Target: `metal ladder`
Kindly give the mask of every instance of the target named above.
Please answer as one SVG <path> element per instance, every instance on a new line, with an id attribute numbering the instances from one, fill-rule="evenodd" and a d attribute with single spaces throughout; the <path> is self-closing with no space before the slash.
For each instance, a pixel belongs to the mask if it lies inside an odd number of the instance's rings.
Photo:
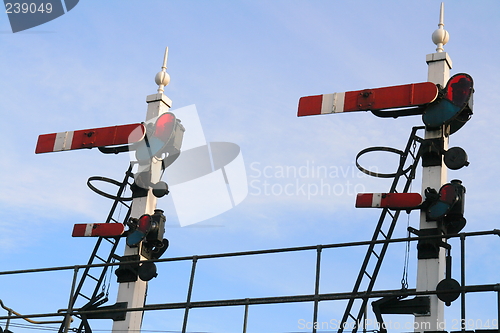
<path id="1" fill-rule="evenodd" d="M 99 267 L 86 267 L 83 272 L 72 296 L 71 304 L 73 309 L 78 301 L 86 302 L 79 309 L 84 310 L 94 308 L 107 302 L 107 293 L 101 290 L 110 266 L 101 266 Z M 132 204 L 127 202 L 132 199 L 123 197 L 128 186 L 132 186 L 131 178 L 133 182 L 132 164 L 130 164 L 122 183 L 108 179 L 107 181 L 119 186 L 116 196 L 104 195 L 114 201 L 105 223 L 124 223 L 129 220 Z M 99 237 L 89 258 L 87 265 L 102 264 L 109 264 L 114 260 L 113 256 L 119 244 L 120 237 L 112 238 L 107 238 Z M 76 332 L 80 333 L 83 332 L 87 333 L 91 332 L 87 322 L 85 318 L 79 318 L 82 319 Z M 89 182 L 92 178 L 95 180 L 104 180 L 104 177 L 90 177 Z M 59 333 L 63 333 L 64 327 L 64 323 L 59 330 Z M 121 220 L 118 216 L 125 213 Z"/>
<path id="2" fill-rule="evenodd" d="M 412 148 L 415 150 L 417 143 L 423 140 L 416 135 L 416 131 L 425 128 L 420 126 L 413 128 L 405 150 L 400 156 L 400 163 L 391 186 L 389 193 L 398 193 L 397 186 L 402 176 L 405 178 L 404 187 L 400 193 L 407 193 L 415 176 L 416 168 L 420 159 L 420 151 L 412 152 Z M 373 289 L 377 276 L 389 244 L 386 242 L 379 244 L 382 247 L 378 250 L 375 249 L 376 244 L 371 243 L 368 248 L 363 262 L 352 292 L 354 294 L 358 294 L 362 284 L 368 282 L 366 290 L 361 291 L 369 295 Z M 355 333 L 359 327 L 367 305 L 369 297 L 363 297 L 361 302 L 356 303 L 360 307 L 355 307 L 355 298 L 350 298 L 344 313 L 338 333 L 342 333 L 346 327 L 352 327 L 352 332 Z M 400 210 L 392 212 L 388 209 L 384 208 L 381 214 L 371 240 L 371 242 L 391 239 L 398 218 L 400 214 Z M 408 159 L 413 157 L 413 162 L 405 170 L 405 165 Z M 348 325 L 348 320 L 354 320 L 354 325 Z M 369 265 L 376 262 L 372 269 L 369 269 Z"/>

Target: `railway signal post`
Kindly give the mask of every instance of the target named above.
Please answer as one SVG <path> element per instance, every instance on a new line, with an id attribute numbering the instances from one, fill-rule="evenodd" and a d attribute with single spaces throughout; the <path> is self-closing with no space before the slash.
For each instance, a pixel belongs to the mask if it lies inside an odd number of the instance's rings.
<path id="1" fill-rule="evenodd" d="M 432 35 L 433 42 L 437 45 L 436 53 L 426 55 L 426 61 L 428 65 L 428 81 L 440 85 L 444 87 L 449 79 L 452 66 L 452 62 L 449 56 L 444 50 L 443 46 L 449 41 L 449 34 L 444 28 L 444 5 L 441 4 L 439 27 Z M 436 286 L 444 276 L 445 264 L 445 249 L 439 246 L 439 251 L 436 258 L 424 258 L 420 252 L 417 267 L 417 274 L 416 291 L 431 291 L 436 290 Z M 429 316 L 416 316 L 414 326 L 416 332 L 444 330 L 444 303 L 440 301 L 436 295 L 430 295 L 430 312 Z M 438 189 L 447 182 L 447 169 L 442 158 L 436 163 L 428 163 L 423 156 L 422 181 L 422 194 L 428 188 Z M 432 129 L 426 128 L 425 133 L 425 139 L 435 139 L 442 142 L 444 151 L 448 149 L 449 135 L 448 130 L 450 125 L 443 125 L 437 129 Z M 431 233 L 438 228 L 436 221 L 427 221 L 426 211 L 421 211 L 420 220 L 420 230 L 427 230 Z"/>
<path id="2" fill-rule="evenodd" d="M 370 193 L 358 194 L 355 206 L 359 208 L 384 208 L 375 230 L 373 241 L 390 239 L 400 210 L 420 210 L 419 230 L 408 228 L 412 232 L 421 238 L 418 243 L 416 291 L 422 295 L 406 300 L 396 297 L 388 297 L 372 303 L 379 324 L 384 325 L 381 314 L 415 314 L 414 332 L 445 331 L 444 304 L 450 305 L 459 295 L 444 296 L 444 291 L 459 287 L 459 283 L 451 278 L 451 248 L 442 237 L 446 234 L 454 234 L 461 231 L 467 221 L 463 218 L 465 188 L 460 180 L 447 181 L 447 168 L 457 170 L 469 164 L 464 150 L 459 147 L 449 148 L 449 136 L 459 130 L 470 118 L 472 111 L 473 80 L 470 75 L 463 73 L 456 74 L 450 78 L 451 60 L 443 47 L 449 40 L 449 34 L 444 28 L 444 6 L 442 2 L 438 27 L 431 36 L 437 47 L 436 52 L 425 56 L 428 67 L 427 82 L 395 86 L 302 97 L 299 101 L 298 116 L 306 116 L 361 111 L 369 111 L 376 116 L 387 118 L 420 115 L 426 127 L 414 127 L 409 141 L 420 142 L 420 148 L 417 154 L 412 154 L 414 162 L 407 170 L 404 163 L 409 151 L 409 143 L 405 152 L 386 147 L 371 147 L 360 152 L 356 159 L 356 165 L 360 171 L 376 177 L 395 179 L 390 193 Z M 357 161 L 358 157 L 369 151 L 384 151 L 395 152 L 401 155 L 399 171 L 393 174 L 380 174 L 371 172 L 361 167 Z M 375 253 L 373 247 L 369 247 L 353 289 L 353 293 L 372 291 L 387 245 L 385 243 L 380 253 Z M 342 333 L 349 321 L 353 321 L 353 332 L 357 332 L 368 303 L 368 298 L 364 298 L 356 307 L 353 299 L 349 300 L 338 333 Z M 407 192 L 414 175 L 416 164 L 421 157 L 422 164 L 422 194 Z M 399 177 L 410 172 L 403 193 L 397 193 L 396 187 Z M 389 228 L 382 232 L 387 209 L 396 210 Z M 425 129 L 424 138 L 415 137 L 415 131 Z M 375 269 L 368 269 L 371 260 L 376 261 Z M 365 280 L 369 284 L 364 291 L 360 289 Z"/>
<path id="3" fill-rule="evenodd" d="M 163 94 L 165 86 L 169 84 L 170 78 L 166 70 L 168 47 L 165 52 L 162 70 L 156 75 L 155 80 L 159 87 L 156 94 L 147 96 L 146 101 L 148 105 L 145 122 L 134 124 L 46 134 L 39 136 L 35 152 L 36 154 L 97 147 L 102 153 L 113 154 L 134 151 L 136 161 L 132 161 L 130 171 L 134 165 L 138 167 L 133 177 L 135 182 L 131 185 L 132 195 L 132 203 L 129 207 L 130 219 L 121 223 L 114 219 L 112 223 L 98 223 L 76 224 L 73 231 L 73 237 L 108 237 L 116 239 L 127 236 L 124 256 L 116 256 L 112 250 L 108 260 L 117 259 L 121 262 L 115 273 L 119 284 L 117 303 L 107 309 L 142 308 L 145 304 L 147 282 L 156 276 L 156 267 L 153 262 L 141 263 L 141 261 L 159 258 L 168 247 L 168 240 L 163 238 L 164 232 L 165 217 L 162 210 L 156 209 L 157 198 L 168 194 L 168 185 L 161 180 L 163 170 L 179 156 L 183 137 L 184 128 L 174 114 L 169 111 L 172 101 Z M 142 323 L 143 311 L 122 311 L 119 316 L 97 317 L 114 319 L 113 332 L 140 332 Z M 90 184 L 91 176 L 88 183 L 89 187 L 99 194 L 119 201 L 123 199 L 106 194 Z M 87 316 L 81 323 L 78 332 L 88 325 Z M 90 305 L 97 301 L 94 296 L 86 297 Z M 102 281 L 92 276 L 99 285 Z M 67 333 L 69 328 L 66 323 L 64 328 Z M 128 231 L 124 230 L 125 225 L 129 227 Z M 87 272 L 83 276 L 91 276 Z"/>
<path id="4" fill-rule="evenodd" d="M 169 111 L 172 104 L 171 100 L 167 96 L 163 94 L 164 88 L 169 83 L 170 78 L 166 70 L 166 66 L 168 54 L 168 47 L 165 52 L 164 61 L 161 71 L 156 75 L 155 80 L 159 87 L 157 93 L 146 97 L 147 105 L 146 123 Z M 118 292 L 117 303 L 127 302 L 127 308 L 139 308 L 144 306 L 147 288 L 147 281 L 137 278 L 135 281 L 127 282 L 120 282 Z M 138 218 L 144 214 L 148 214 L 153 215 L 156 208 L 157 198 L 149 188 L 145 196 L 138 196 L 134 195 L 132 202 L 131 216 Z M 143 311 L 130 311 L 126 313 L 126 320 L 113 322 L 112 332 L 129 333 L 140 332 L 142 323 Z M 162 169 L 162 160 L 154 156 L 150 156 L 149 164 L 151 177 L 150 181 L 154 184 L 160 181 Z M 136 257 L 142 260 L 146 260 L 142 253 L 143 242 L 139 242 L 135 247 L 125 246 L 125 252 L 123 257 L 127 257 L 131 258 Z M 139 164 L 139 168 L 143 167 Z"/>

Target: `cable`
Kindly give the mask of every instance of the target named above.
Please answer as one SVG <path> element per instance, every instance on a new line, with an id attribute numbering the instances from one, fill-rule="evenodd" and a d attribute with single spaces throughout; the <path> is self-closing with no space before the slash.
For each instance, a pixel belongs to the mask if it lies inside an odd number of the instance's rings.
<path id="1" fill-rule="evenodd" d="M 110 271 L 109 274 L 108 282 L 106 290 L 105 289 L 104 291 L 105 287 L 103 286 L 103 292 L 105 291 L 105 297 L 108 297 L 109 293 L 109 291 L 113 274 L 113 270 L 115 269 L 115 266 L 111 266 L 107 268 Z M 111 263 L 115 263 L 117 261 L 113 258 L 111 262 Z M 104 284 L 105 286 L 105 281 Z"/>
<path id="2" fill-rule="evenodd" d="M 39 331 L 59 331 L 59 327 L 51 326 L 46 326 L 31 324 L 26 324 L 12 323 L 12 321 L 9 325 L 9 328 L 14 327 L 16 328 L 31 329 Z"/>
<path id="3" fill-rule="evenodd" d="M 409 239 L 406 243 L 406 247 L 404 259 L 403 275 L 401 281 L 402 289 L 404 290 L 408 289 L 408 273 L 409 267 L 408 269 L 409 263 L 410 246 L 410 242 Z M 408 214 L 407 227 L 407 238 L 411 238 L 410 232 L 408 227 L 409 227 L 410 214 Z"/>
<path id="4" fill-rule="evenodd" d="M 408 279 L 409 261 L 410 247 L 410 243 L 409 239 L 406 243 L 406 247 L 405 252 L 403 270 L 403 275 L 401 281 L 402 289 L 404 290 L 408 289 Z M 410 227 L 410 215 L 408 212 L 407 217 L 407 238 L 411 238 Z M 414 142 L 412 148 L 413 148 L 412 155 L 416 154 L 415 153 L 416 147 L 416 142 Z M 410 186 L 409 191 L 412 192 L 412 183 L 410 183 Z"/>
<path id="5" fill-rule="evenodd" d="M 142 329 L 140 330 L 136 330 L 137 332 L 146 333 L 180 333 L 183 331 L 179 330 L 146 330 Z M 99 329 L 98 329 L 92 329 L 92 332 L 122 332 L 119 330 Z M 185 333 L 214 333 L 216 332 L 202 331 L 188 331 Z M 124 332 L 128 332 L 133 331 L 135 330 L 121 330 Z"/>

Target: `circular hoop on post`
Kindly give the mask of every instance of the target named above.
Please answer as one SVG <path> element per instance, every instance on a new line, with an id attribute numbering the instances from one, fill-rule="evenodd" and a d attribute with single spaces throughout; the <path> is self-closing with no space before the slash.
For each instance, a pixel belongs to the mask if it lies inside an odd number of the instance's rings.
<path id="1" fill-rule="evenodd" d="M 93 181 L 101 181 L 109 183 L 115 185 L 119 187 L 123 184 L 115 180 L 108 178 L 100 176 L 94 176 L 89 178 L 88 177 L 87 185 L 90 189 L 96 193 L 109 199 L 115 200 L 126 201 L 132 201 L 133 197 L 128 197 L 120 198 L 115 195 L 112 195 L 100 190 L 91 183 Z"/>
<path id="2" fill-rule="evenodd" d="M 397 176 L 397 172 L 395 173 L 380 173 L 374 172 L 364 168 L 360 165 L 358 161 L 359 157 L 360 157 L 366 153 L 370 152 L 381 151 L 395 153 L 403 157 L 404 152 L 400 150 L 394 148 L 388 147 L 370 147 L 360 151 L 357 155 L 355 160 L 356 166 L 360 171 L 366 174 L 374 177 L 383 178 L 392 178 Z M 402 173 L 403 174 L 407 173 L 411 168 L 410 165 L 409 167 L 403 170 Z"/>

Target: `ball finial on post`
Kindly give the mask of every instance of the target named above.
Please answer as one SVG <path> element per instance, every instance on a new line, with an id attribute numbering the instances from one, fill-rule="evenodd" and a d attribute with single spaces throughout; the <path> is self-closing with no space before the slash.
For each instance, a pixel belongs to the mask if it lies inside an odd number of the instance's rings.
<path id="1" fill-rule="evenodd" d="M 440 12 L 440 20 L 438 26 L 439 28 L 433 32 L 432 37 L 433 42 L 437 45 L 436 51 L 439 52 L 444 52 L 444 46 L 449 40 L 449 34 L 444 28 L 444 3 L 441 3 Z"/>
<path id="2" fill-rule="evenodd" d="M 166 47 L 165 51 L 163 64 L 162 69 L 161 71 L 157 73 L 155 77 L 155 81 L 158 86 L 158 93 L 163 93 L 164 91 L 164 87 L 168 85 L 170 81 L 170 76 L 166 71 L 167 67 L 168 51 L 168 47 Z"/>

